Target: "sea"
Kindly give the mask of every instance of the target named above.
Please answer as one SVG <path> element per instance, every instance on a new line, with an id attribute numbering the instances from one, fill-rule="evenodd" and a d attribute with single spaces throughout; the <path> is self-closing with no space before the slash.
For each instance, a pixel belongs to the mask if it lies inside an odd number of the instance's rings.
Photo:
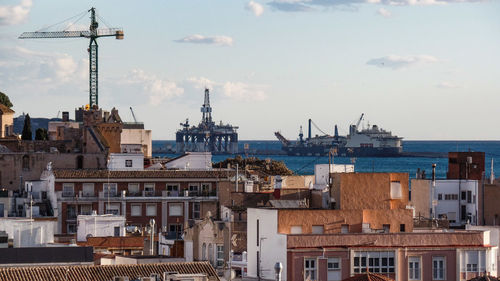
<path id="1" fill-rule="evenodd" d="M 333 162 L 337 164 L 354 164 L 355 172 L 403 172 L 408 173 L 410 178 L 415 178 L 418 169 L 425 170 L 429 179 L 432 171 L 432 164 L 436 164 L 436 178 L 446 178 L 448 162 L 448 158 L 408 157 L 385 158 L 379 157 L 361 157 L 357 158 L 341 157 L 334 157 Z M 239 154 L 243 157 L 256 157 L 262 159 L 270 159 L 284 162 L 288 168 L 298 175 L 310 175 L 314 174 L 314 164 L 328 164 L 329 160 L 327 156 L 292 156 L 282 155 L 281 144 L 279 141 L 267 140 L 239 140 L 239 151 L 248 153 Z M 473 151 L 478 152 L 485 152 L 485 177 L 490 178 L 491 158 L 494 162 L 494 173 L 496 177 L 500 177 L 500 141 L 409 141 L 403 141 L 403 151 L 412 152 L 435 152 L 440 153 Z M 175 150 L 175 141 L 171 140 L 153 140 L 153 151 L 165 151 L 169 149 Z M 213 155 L 211 160 L 215 163 L 226 159 L 235 157 L 235 155 Z M 180 155 L 171 153 L 157 153 L 153 152 L 153 157 L 165 157 L 172 158 Z"/>

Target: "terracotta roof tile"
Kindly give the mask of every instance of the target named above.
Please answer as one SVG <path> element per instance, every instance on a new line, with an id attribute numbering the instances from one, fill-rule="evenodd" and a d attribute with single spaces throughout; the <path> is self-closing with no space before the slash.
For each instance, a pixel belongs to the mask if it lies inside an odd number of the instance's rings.
<path id="1" fill-rule="evenodd" d="M 138 236 L 126 236 L 124 237 L 88 237 L 87 240 L 88 241 L 78 242 L 78 246 L 91 246 L 95 248 L 144 248 L 144 237 Z"/>
<path id="2" fill-rule="evenodd" d="M 0 104 L 0 112 L 3 113 L 15 113 L 15 111 L 2 104 Z"/>
<path id="3" fill-rule="evenodd" d="M 216 281 L 220 280 L 214 268 L 207 262 L 178 262 L 176 263 L 167 263 L 127 265 L 70 266 L 54 266 L 32 267 L 16 267 L 0 268 L 0 281 L 49 281 L 53 280 L 82 281 L 107 281 L 111 280 L 116 276 L 128 276 L 130 280 L 140 277 L 148 277 L 152 274 L 159 274 L 162 278 L 164 272 L 177 272 L 181 274 L 194 274 L 199 273 L 206 274 L 210 280 Z"/>
<path id="4" fill-rule="evenodd" d="M 393 281 L 395 280 L 386 276 L 369 272 L 365 273 L 356 275 L 346 279 L 341 280 L 343 281 Z"/>
<path id="5" fill-rule="evenodd" d="M 84 170 L 62 169 L 57 169 L 53 171 L 56 178 L 70 179 L 93 178 L 141 178 L 221 178 L 219 179 L 227 178 L 234 175 L 234 171 L 226 170 L 188 170 L 190 171 L 182 170 L 153 170 L 131 171 L 118 171 L 98 170 Z"/>

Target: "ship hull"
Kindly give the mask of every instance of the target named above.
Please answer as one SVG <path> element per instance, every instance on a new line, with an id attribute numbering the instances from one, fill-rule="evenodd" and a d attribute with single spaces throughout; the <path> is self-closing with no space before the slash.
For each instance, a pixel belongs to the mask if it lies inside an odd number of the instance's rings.
<path id="1" fill-rule="evenodd" d="M 367 147 L 354 147 L 350 148 L 346 147 L 338 147 L 334 149 L 336 156 L 345 157 L 399 157 L 403 156 L 401 147 L 383 147 L 379 148 Z M 282 149 L 290 156 L 326 156 L 332 147 L 326 146 L 295 147 L 293 146 L 283 146 Z"/>

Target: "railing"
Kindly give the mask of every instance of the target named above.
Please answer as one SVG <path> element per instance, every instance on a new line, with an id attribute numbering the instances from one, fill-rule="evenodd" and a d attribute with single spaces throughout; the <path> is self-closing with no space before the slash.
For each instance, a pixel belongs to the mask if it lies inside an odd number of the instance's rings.
<path id="1" fill-rule="evenodd" d="M 162 192 L 162 196 L 165 197 L 214 197 L 218 196 L 216 190 L 204 191 L 191 191 L 187 190 L 175 191 L 166 191 L 166 190 Z"/>
<path id="2" fill-rule="evenodd" d="M 93 191 L 92 192 L 86 191 L 87 192 L 80 191 L 79 194 L 79 196 L 83 198 L 90 197 L 95 197 L 95 195 Z"/>
<path id="3" fill-rule="evenodd" d="M 74 197 L 75 195 L 74 191 L 62 191 L 62 197 Z"/>

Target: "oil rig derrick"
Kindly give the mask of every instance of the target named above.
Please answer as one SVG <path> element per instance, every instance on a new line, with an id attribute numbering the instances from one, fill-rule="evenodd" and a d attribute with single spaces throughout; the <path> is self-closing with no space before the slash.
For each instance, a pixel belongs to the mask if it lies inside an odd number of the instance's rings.
<path id="1" fill-rule="evenodd" d="M 189 121 L 187 118 L 185 123 L 181 123 L 181 128 L 176 133 L 176 153 L 193 152 L 211 152 L 215 154 L 233 154 L 238 153 L 238 135 L 236 131 L 239 127 L 221 123 L 217 124 L 212 120 L 212 109 L 210 105 L 209 89 L 205 89 L 204 99 L 204 103 L 201 108 L 202 115 L 202 119 L 198 126 L 189 126 Z"/>

